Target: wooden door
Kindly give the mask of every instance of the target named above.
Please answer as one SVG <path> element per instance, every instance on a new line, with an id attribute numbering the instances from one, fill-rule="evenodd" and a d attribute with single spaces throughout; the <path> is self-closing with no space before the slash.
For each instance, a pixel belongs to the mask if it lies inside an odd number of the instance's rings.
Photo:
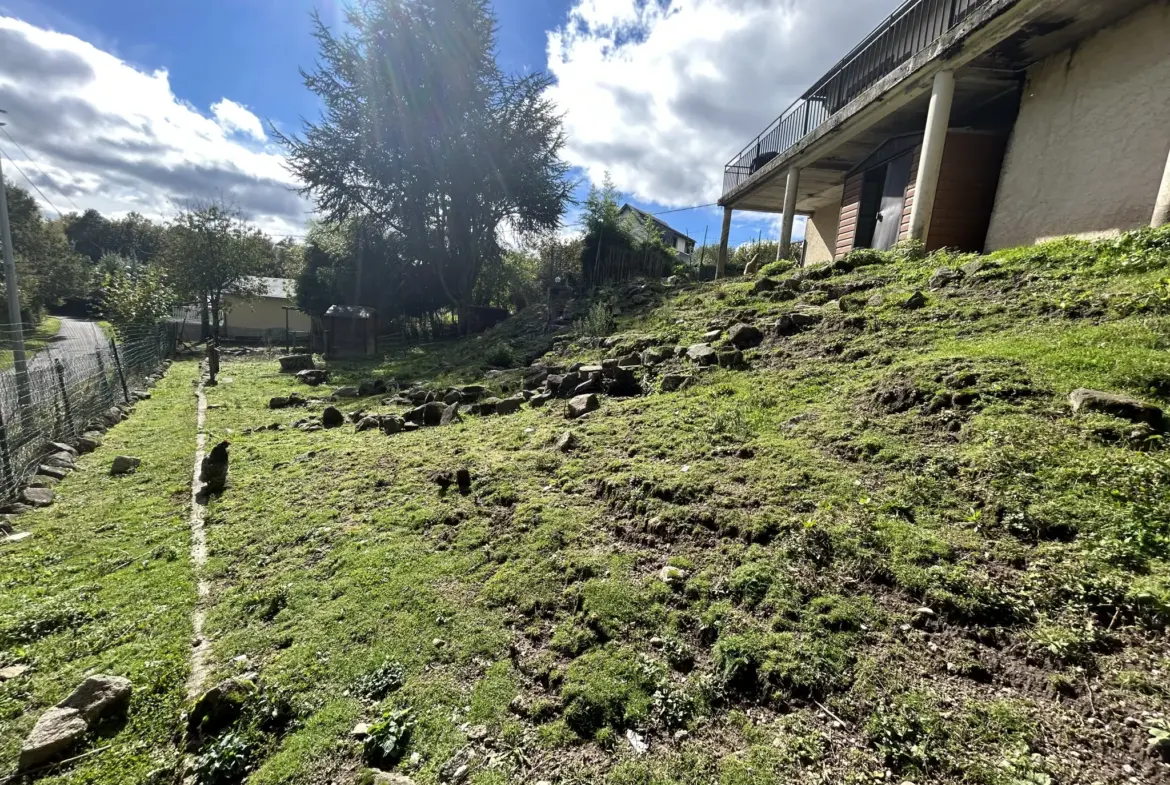
<path id="1" fill-rule="evenodd" d="M 890 161 L 886 168 L 882 197 L 871 247 L 880 250 L 889 250 L 897 243 L 900 232 L 905 201 L 905 195 L 913 160 L 913 153 L 908 153 Z"/>

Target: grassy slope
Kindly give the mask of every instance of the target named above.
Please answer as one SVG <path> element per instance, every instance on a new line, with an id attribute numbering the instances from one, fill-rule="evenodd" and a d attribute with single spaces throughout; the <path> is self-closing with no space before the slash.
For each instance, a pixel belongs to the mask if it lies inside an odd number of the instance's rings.
<path id="1" fill-rule="evenodd" d="M 240 430 L 298 419 L 302 412 L 263 412 L 266 398 L 291 389 L 269 362 L 233 362 L 213 396 L 212 429 L 233 439 L 232 490 L 211 509 L 211 548 L 216 604 L 209 622 L 219 672 L 259 671 L 268 693 L 290 702 L 300 716 L 283 735 L 246 730 L 232 743 L 259 762 L 249 783 L 352 781 L 362 754 L 346 731 L 394 706 L 411 706 L 419 721 L 405 754 L 420 754 L 419 783 L 437 783 L 441 765 L 467 744 L 466 724 L 487 724 L 492 735 L 470 780 L 481 784 L 546 778 L 569 782 L 658 783 L 920 780 L 981 783 L 1122 782 L 1129 764 L 1157 779 L 1167 769 L 1143 751 L 1167 699 L 1165 626 L 1169 609 L 1167 454 L 1156 442 L 1135 450 L 1122 423 L 1105 417 L 1071 418 L 1064 400 L 1082 384 L 1168 402 L 1165 238 L 1096 246 L 1072 243 L 1000 255 L 962 285 L 929 293 L 926 308 L 908 312 L 898 305 L 939 266 L 969 259 L 898 260 L 807 283 L 799 301 L 823 304 L 827 285 L 882 280 L 813 329 L 749 352 L 753 371 L 710 371 L 692 390 L 603 403 L 601 411 L 573 426 L 583 447 L 567 457 L 550 448 L 566 425 L 561 404 L 409 434 Z M 721 314 L 766 325 L 794 304 L 759 299 L 735 281 L 670 294 L 656 309 L 620 318 L 619 331 L 686 346 Z M 467 345 L 413 352 L 371 372 L 399 378 L 479 381 L 494 341 L 531 341 L 531 331 L 512 326 Z M 406 684 L 386 697 L 362 698 L 363 687 L 387 660 L 403 665 Z M 428 476 L 467 466 L 475 482 L 470 496 L 440 495 Z M 915 392 L 920 403 L 898 414 L 876 402 L 889 389 Z M 629 727 L 647 733 L 652 752 L 637 758 L 623 737 Z M 597 360 L 610 353 L 569 344 L 555 360 Z M 686 585 L 673 590 L 656 577 L 667 563 L 687 570 Z M 374 399 L 349 406 L 388 411 Z M 515 389 L 516 373 L 491 382 Z"/>
<path id="2" fill-rule="evenodd" d="M 792 337 L 769 336 L 746 371 L 711 370 L 684 392 L 604 402 L 587 420 L 566 424 L 563 404 L 400 435 L 292 429 L 304 411 L 267 411 L 267 399 L 294 388 L 270 360 L 230 360 L 210 394 L 210 435 L 232 441 L 231 486 L 208 510 L 214 677 L 257 672 L 261 691 L 236 728 L 204 751 L 223 770 L 249 763 L 249 784 L 358 781 L 363 751 L 347 732 L 395 707 L 411 707 L 418 722 L 402 754 L 420 756 L 413 778 L 427 785 L 468 741 L 469 726 L 487 725 L 469 782 L 749 783 L 913 781 L 981 783 L 1124 782 L 1128 765 L 1153 782 L 1168 772 L 1145 748 L 1166 704 L 1170 605 L 1168 460 L 1160 443 L 1131 444 L 1129 426 L 1107 417 L 1071 417 L 1066 394 L 1081 384 L 1170 402 L 1168 243 L 1161 235 L 1099 245 L 1065 243 L 1000 255 L 961 285 L 931 292 L 921 311 L 898 307 L 938 266 L 968 259 L 892 259 L 805 283 L 796 303 L 751 295 L 749 282 L 730 281 L 656 295 L 653 307 L 623 311 L 616 337 L 649 335 L 664 346 L 696 342 L 712 317 L 768 325 L 796 304 L 823 304 L 842 283 L 867 281 L 876 286 L 848 297 L 817 326 Z M 528 359 L 548 349 L 535 313 L 471 341 L 409 352 L 378 367 L 338 367 L 339 383 L 372 374 L 436 385 L 482 381 L 488 358 Z M 150 563 L 140 579 L 174 569 L 152 606 L 189 609 L 191 587 L 182 561 Z M 177 451 L 152 493 L 178 491 L 188 478 L 189 434 L 154 448 Z M 472 493 L 441 495 L 429 475 L 463 466 L 472 472 Z M 566 341 L 549 361 L 598 360 L 612 353 Z M 161 701 L 152 739 L 172 732 L 177 706 Z M 127 650 L 126 669 L 161 659 L 182 675 L 173 659 Z M 630 727 L 646 735 L 650 754 L 637 757 L 624 737 Z M 582 446 L 563 456 L 551 444 L 570 427 Z M 682 585 L 671 588 L 657 577 L 667 564 L 686 571 Z M 90 771 L 86 782 L 142 781 L 135 777 Z M 500 393 L 519 386 L 518 371 L 490 380 Z M 345 407 L 393 411 L 372 398 Z M 278 422 L 283 430 L 244 431 Z"/>
<path id="3" fill-rule="evenodd" d="M 23 663 L 32 667 L 28 674 L 0 685 L 0 773 L 13 770 L 21 741 L 42 711 L 63 698 L 89 673 L 108 673 L 131 678 L 135 691 L 127 721 L 104 727 L 79 752 L 113 743 L 112 747 L 59 774 L 50 771 L 40 782 L 147 782 L 149 771 L 172 768 L 176 757 L 174 744 L 189 666 L 191 630 L 189 617 L 196 593 L 188 559 L 190 543 L 187 515 L 195 429 L 194 364 L 177 364 L 129 420 L 109 432 L 100 450 L 79 460 L 79 469 L 58 485 L 58 500 L 52 508 L 23 515 L 13 523 L 34 536 L 17 544 L 0 544 L 0 665 Z M 135 475 L 109 477 L 109 464 L 118 453 L 140 456 L 144 463 Z"/>

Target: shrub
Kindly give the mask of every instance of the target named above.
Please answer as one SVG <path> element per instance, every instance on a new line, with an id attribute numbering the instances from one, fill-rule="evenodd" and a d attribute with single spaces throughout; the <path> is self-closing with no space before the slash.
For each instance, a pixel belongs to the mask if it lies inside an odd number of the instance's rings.
<path id="1" fill-rule="evenodd" d="M 574 329 L 580 336 L 605 337 L 612 333 L 617 325 L 613 316 L 613 304 L 607 300 L 599 300 L 592 305 L 586 316 L 575 321 Z"/>
<path id="2" fill-rule="evenodd" d="M 358 678 L 354 684 L 353 691 L 357 696 L 374 701 L 380 700 L 403 685 L 405 677 L 405 670 L 401 663 L 390 660 L 385 660 L 376 668 Z"/>
<path id="3" fill-rule="evenodd" d="M 204 785 L 218 785 L 242 781 L 256 755 L 256 739 L 248 734 L 233 732 L 227 732 L 215 739 L 201 751 L 196 760 L 196 768 L 199 784 Z"/>
<path id="4" fill-rule="evenodd" d="M 411 710 L 407 708 L 388 711 L 377 721 L 370 726 L 364 745 L 367 761 L 373 765 L 380 764 L 391 766 L 402 757 L 415 723 Z"/>

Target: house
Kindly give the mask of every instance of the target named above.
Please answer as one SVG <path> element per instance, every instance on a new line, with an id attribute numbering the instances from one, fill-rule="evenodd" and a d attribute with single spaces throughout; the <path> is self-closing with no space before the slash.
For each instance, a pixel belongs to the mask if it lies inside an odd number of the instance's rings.
<path id="1" fill-rule="evenodd" d="M 224 296 L 224 304 L 220 319 L 220 336 L 224 338 L 268 343 L 305 342 L 312 328 L 312 317 L 296 309 L 293 279 L 256 277 L 245 279 L 240 288 L 253 293 L 253 297 L 229 293 Z M 201 319 L 199 306 L 176 307 L 173 318 L 179 326 L 184 340 L 196 340 L 200 339 Z"/>
<path id="2" fill-rule="evenodd" d="M 686 258 L 694 251 L 696 241 L 655 217 L 627 203 L 620 209 L 619 216 L 625 223 L 632 235 L 639 239 L 645 239 L 645 226 L 647 219 L 656 226 L 662 237 L 664 244 Z"/>
<path id="3" fill-rule="evenodd" d="M 242 288 L 259 294 L 249 297 L 237 294 L 227 294 L 224 299 L 225 304 L 221 327 L 221 335 L 228 338 L 280 343 L 286 340 L 286 329 L 290 337 L 304 339 L 311 330 L 311 316 L 296 309 L 295 296 L 295 281 L 285 278 L 258 277 L 245 280 Z"/>
<path id="4" fill-rule="evenodd" d="M 720 265 L 725 263 L 732 210 L 782 213 L 781 252 L 787 254 L 796 215 L 808 216 L 806 263 L 828 262 L 860 247 L 885 249 L 902 240 L 919 240 L 930 250 L 991 251 L 1068 235 L 1093 237 L 1170 221 L 1170 4 L 1166 0 L 913 0 L 905 3 L 808 90 L 725 167 Z"/>

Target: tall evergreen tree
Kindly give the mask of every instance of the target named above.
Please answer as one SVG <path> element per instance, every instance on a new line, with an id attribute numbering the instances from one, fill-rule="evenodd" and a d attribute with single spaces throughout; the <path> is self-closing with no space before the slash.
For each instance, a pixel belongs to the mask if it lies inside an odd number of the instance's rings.
<path id="1" fill-rule="evenodd" d="M 449 304 L 460 312 L 473 303 L 479 273 L 502 255 L 498 232 L 506 223 L 523 233 L 556 229 L 572 187 L 566 178 L 568 167 L 559 157 L 564 141 L 560 116 L 543 94 L 551 79 L 542 74 L 513 77 L 502 74 L 495 61 L 496 27 L 487 0 L 362 0 L 347 13 L 349 31 L 339 36 L 315 19 L 321 61 L 315 72 L 301 72 L 309 89 L 319 96 L 325 109 L 318 123 L 306 123 L 301 137 L 281 137 L 288 150 L 291 167 L 329 220 L 339 223 L 356 215 L 380 228 L 408 264 L 430 269 Z"/>

